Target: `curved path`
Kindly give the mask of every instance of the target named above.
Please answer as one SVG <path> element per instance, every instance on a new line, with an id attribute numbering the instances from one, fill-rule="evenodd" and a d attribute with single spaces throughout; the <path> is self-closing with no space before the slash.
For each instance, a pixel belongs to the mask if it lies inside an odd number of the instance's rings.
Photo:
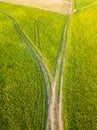
<path id="1" fill-rule="evenodd" d="M 68 25 L 70 18 L 69 20 L 68 15 L 71 15 L 72 13 L 72 1 L 69 2 L 65 1 L 64 1 L 66 9 L 65 10 L 65 14 L 67 14 L 67 23 L 65 26 L 64 24 L 63 31 L 61 40 L 59 52 L 57 60 L 56 67 L 55 71 L 54 80 L 52 84 L 52 95 L 51 100 L 49 114 L 50 112 L 50 129 L 52 130 L 56 130 L 58 126 L 58 130 L 63 130 L 62 117 L 62 92 L 63 80 L 63 76 L 65 61 L 66 51 L 67 41 L 67 37 L 68 29 L 69 23 Z M 59 95 L 58 100 L 57 102 L 57 97 L 58 95 L 56 95 L 56 92 L 58 88 L 59 90 Z M 58 106 L 58 112 L 56 112 L 57 110 L 56 111 L 56 106 Z M 56 117 L 57 114 L 57 119 L 55 119 Z"/>
<path id="2" fill-rule="evenodd" d="M 55 73 L 53 83 L 52 80 L 49 70 L 46 65 L 42 57 L 35 47 L 29 40 L 25 34 L 24 34 L 16 21 L 13 17 L 6 13 L 2 11 L 0 11 L 4 14 L 8 17 L 9 17 L 12 22 L 13 22 L 14 26 L 22 40 L 25 42 L 28 48 L 28 52 L 31 57 L 31 54 L 32 52 L 38 62 L 42 71 L 45 80 L 46 86 L 47 95 L 48 101 L 48 107 L 49 107 L 47 123 L 46 129 L 49 129 L 49 122 L 48 122 L 50 119 L 50 129 L 52 130 L 56 130 L 58 126 L 58 130 L 62 130 L 63 129 L 62 120 L 62 93 L 63 77 L 64 65 L 66 49 L 67 39 L 66 41 L 67 37 L 68 23 L 68 19 L 67 21 L 67 25 L 64 25 L 63 30 L 60 46 L 58 57 L 56 65 Z M 64 1 L 65 7 L 66 7 L 65 12 L 65 14 L 70 15 L 71 15 L 72 11 L 72 2 Z M 59 92 L 59 98 L 58 96 L 59 103 L 57 100 L 56 90 L 58 86 Z M 57 114 L 55 111 L 57 106 L 58 108 Z M 58 118 L 55 121 L 55 118 L 56 114 Z M 51 90 L 52 94 L 52 96 L 50 93 Z M 50 102 L 50 98 L 51 96 L 51 101 Z"/>
<path id="3" fill-rule="evenodd" d="M 55 113 L 56 115 L 55 111 L 56 107 L 55 109 L 56 105 L 56 101 L 57 103 L 56 98 L 56 89 L 58 85 L 58 83 L 57 82 L 60 77 L 60 69 L 62 56 L 63 50 L 62 48 L 64 48 L 64 41 L 63 43 L 64 38 L 65 26 L 64 24 L 62 35 L 60 46 L 59 52 L 57 60 L 55 72 L 54 79 L 52 85 L 52 95 L 51 100 L 49 114 L 50 112 L 50 123 L 51 127 L 50 125 L 51 129 L 51 130 L 55 130 L 56 128 L 55 122 L 56 124 L 55 119 Z M 58 123 L 58 120 L 57 121 Z"/>
<path id="4" fill-rule="evenodd" d="M 34 57 L 35 57 L 39 64 L 44 77 L 45 82 L 46 86 L 46 90 L 48 103 L 48 107 L 49 109 L 50 97 L 50 92 L 52 80 L 51 77 L 48 67 L 47 67 L 45 62 L 44 61 L 42 57 L 34 46 L 29 40 L 26 36 L 22 31 L 19 26 L 17 22 L 13 17 L 1 10 L 0 9 L 0 13 L 1 13 L 7 16 L 12 22 L 13 23 L 16 30 L 21 38 L 27 46 L 28 52 L 30 56 L 31 57 L 32 57 L 31 53 L 33 53 Z M 47 123 L 48 125 L 48 121 L 47 119 Z"/>
<path id="5" fill-rule="evenodd" d="M 62 57 L 62 60 L 60 72 L 60 78 L 59 91 L 59 97 L 58 110 L 58 130 L 63 130 L 62 116 L 62 94 L 63 80 L 65 66 L 66 56 L 67 49 L 68 37 L 68 30 L 70 22 L 70 20 L 68 17 L 67 26 L 66 24 L 64 35 L 65 35 L 64 38 L 63 43 L 64 41 L 64 49 Z"/>
<path id="6" fill-rule="evenodd" d="M 39 64 L 43 74 L 45 81 L 46 85 L 46 89 L 48 98 L 48 108 L 49 106 L 48 115 L 47 124 L 46 129 L 48 130 L 50 125 L 50 129 L 53 130 L 63 130 L 62 117 L 62 93 L 63 79 L 63 75 L 65 66 L 66 56 L 67 45 L 68 37 L 68 31 L 70 20 L 70 16 L 72 13 L 72 0 L 69 1 L 71 2 L 65 1 L 64 0 L 65 14 L 67 14 L 67 23 L 65 26 L 64 24 L 63 31 L 60 46 L 58 57 L 56 63 L 56 67 L 55 71 L 54 80 L 52 81 L 53 78 L 52 77 L 50 73 L 48 68 L 47 68 L 46 64 L 43 59 L 39 52 L 35 47 L 29 40 L 25 34 L 22 31 L 16 21 L 13 17 L 9 15 L 4 12 L 1 12 L 10 18 L 14 25 L 17 31 L 21 37 L 21 39 L 25 42 L 28 47 L 28 51 L 30 56 L 31 56 L 31 52 L 32 52 Z M 78 10 L 80 10 L 87 8 L 88 8 L 97 4 L 97 3 L 95 3 L 88 6 L 84 7 Z M 59 97 L 57 94 L 56 96 L 57 87 L 59 90 Z M 50 95 L 50 90 L 53 93 L 51 94 Z M 77 11 L 77 10 L 74 10 L 74 12 Z M 57 95 L 58 97 L 58 102 L 57 99 Z M 57 118 L 56 120 L 56 116 L 57 114 Z M 58 107 L 58 109 L 55 108 Z M 50 120 L 50 124 L 49 123 Z"/>

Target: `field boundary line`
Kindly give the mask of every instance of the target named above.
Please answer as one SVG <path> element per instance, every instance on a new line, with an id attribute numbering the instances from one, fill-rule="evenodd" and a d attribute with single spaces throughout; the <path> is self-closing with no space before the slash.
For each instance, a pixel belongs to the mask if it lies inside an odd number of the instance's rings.
<path id="1" fill-rule="evenodd" d="M 50 98 L 50 91 L 52 82 L 52 78 L 48 68 L 47 68 L 46 64 L 43 59 L 39 52 L 38 51 L 27 37 L 23 32 L 20 27 L 18 23 L 17 22 L 14 17 L 1 10 L 0 9 L 0 13 L 1 13 L 8 17 L 12 22 L 16 30 L 21 38 L 25 43 L 27 46 L 29 50 L 28 51 L 32 53 L 33 53 L 34 56 L 39 64 L 40 67 L 43 75 L 46 86 L 46 90 L 47 100 L 48 101 L 47 103 L 48 107 L 47 105 L 47 111 L 49 110 Z M 47 113 L 47 124 L 48 122 L 48 112 Z M 30 58 L 32 56 L 29 52 Z"/>

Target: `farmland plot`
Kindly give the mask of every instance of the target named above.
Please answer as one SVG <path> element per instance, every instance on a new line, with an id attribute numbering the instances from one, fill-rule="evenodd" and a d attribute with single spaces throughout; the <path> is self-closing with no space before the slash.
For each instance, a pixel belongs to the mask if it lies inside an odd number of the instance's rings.
<path id="1" fill-rule="evenodd" d="M 88 6 L 92 4 L 97 3 L 97 0 L 74 0 L 74 7 L 78 9 L 82 8 L 86 6 Z"/>
<path id="2" fill-rule="evenodd" d="M 3 10 L 3 12 L 11 21 L 14 25 L 14 26 L 21 38 L 22 35 L 22 39 L 28 38 L 28 40 L 26 39 L 27 42 L 30 41 L 30 42 L 42 56 L 47 65 L 50 70 L 52 74 L 53 75 L 54 75 L 56 63 L 57 63 L 57 58 L 61 49 L 60 47 L 61 47 L 62 38 L 63 34 L 62 35 L 63 30 L 63 26 L 65 29 L 66 18 L 65 16 L 49 12 L 43 11 L 36 9 L 21 6 L 15 5 L 2 3 L 0 4 L 1 8 L 1 13 Z M 42 123 L 41 122 L 42 127 L 44 126 L 45 127 L 41 129 L 44 129 L 45 128 L 47 121 L 46 119 L 43 126 Z M 48 117 L 47 112 L 47 107 L 46 110 L 45 119 L 49 118 Z M 48 102 L 49 101 L 45 100 L 46 101 L 45 103 L 47 106 L 48 108 Z M 19 28 L 21 28 L 21 32 L 20 30 Z M 31 47 L 30 45 L 31 49 L 33 46 Z M 30 15 L 29 13 L 30 11 Z M 32 82 L 34 82 L 33 80 Z M 46 94 L 45 96 L 47 96 Z M 42 128 L 38 128 L 40 129 Z M 57 28 L 58 27 L 60 28 Z M 25 48 L 26 50 L 26 47 Z M 34 108 L 33 109 L 34 111 Z M 33 124 L 32 125 L 33 127 Z"/>
<path id="3" fill-rule="evenodd" d="M 76 129 L 83 130 L 97 130 L 97 22 L 95 22 L 97 19 L 97 5 L 96 5 L 92 7 L 84 10 L 80 12 L 75 12 L 77 13 L 73 14 L 71 23 L 69 31 L 68 44 L 68 49 L 67 53 L 65 69 L 64 78 L 63 97 L 63 113 L 64 129 L 71 130 L 78 130 Z"/>
<path id="4" fill-rule="evenodd" d="M 60 45 L 61 38 L 63 27 L 66 22 L 66 17 L 62 15 L 45 11 L 40 10 L 28 7 L 20 6 L 11 4 L 1 3 L 0 4 L 0 8 L 2 9 L 11 15 L 16 19 L 20 26 L 23 31 L 27 36 L 40 52 L 42 55 L 42 56 L 47 64 L 48 68 L 49 68 L 52 75 L 54 75 L 55 65 L 56 67 L 56 62 Z"/>
<path id="5" fill-rule="evenodd" d="M 0 37 L 1 47 L 1 70 L 1 93 L 2 100 L 1 101 L 2 105 L 1 114 L 1 123 L 2 129 L 8 129 L 12 130 L 14 126 L 16 130 L 28 129 L 35 130 L 45 130 L 46 128 L 54 130 L 97 130 L 97 121 L 96 117 L 97 113 L 97 105 L 96 101 L 97 93 L 97 59 L 96 53 L 97 51 L 97 22 L 96 24 L 97 16 L 96 14 L 97 10 L 97 5 L 91 7 L 87 9 L 77 11 L 72 15 L 72 1 L 68 0 L 66 8 L 68 16 L 69 17 L 62 15 L 29 7 L 10 4 L 1 2 L 0 4 L 0 8 L 4 15 L 1 15 L 1 33 Z M 86 0 L 80 1 L 75 1 L 75 8 L 80 9 L 89 5 L 94 1 Z M 47 83 L 45 79 L 48 74 L 51 82 L 50 87 L 50 100 L 47 100 L 48 96 Z M 47 67 L 47 73 L 45 73 L 45 66 Z M 45 65 L 43 67 L 42 60 Z M 69 30 L 69 37 L 68 34 L 68 28 Z M 49 106 L 49 112 L 48 109 L 48 104 Z"/>
<path id="6" fill-rule="evenodd" d="M 34 56 L 29 50 L 26 45 L 20 38 L 13 25 L 9 18 L 8 18 L 0 12 L 0 129 L 3 130 L 3 129 L 10 130 L 29 130 L 27 129 L 36 130 L 41 129 L 45 130 L 46 126 L 47 112 L 47 100 L 46 87 L 43 76 L 42 72 L 39 65 Z"/>

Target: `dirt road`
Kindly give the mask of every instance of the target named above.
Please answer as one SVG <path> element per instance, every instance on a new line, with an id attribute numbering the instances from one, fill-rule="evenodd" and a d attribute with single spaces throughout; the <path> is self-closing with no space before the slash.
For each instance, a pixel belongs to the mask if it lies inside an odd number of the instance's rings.
<path id="1" fill-rule="evenodd" d="M 62 117 L 62 93 L 63 81 L 63 77 L 65 65 L 66 55 L 67 48 L 67 44 L 68 40 L 67 42 L 68 36 L 68 28 L 69 26 L 67 21 L 67 24 L 65 36 L 65 40 L 64 53 L 62 57 L 62 65 L 60 79 L 60 86 L 59 84 L 60 89 L 59 98 L 58 111 L 58 130 L 63 130 L 63 126 Z M 72 15 L 72 9 L 73 11 L 72 6 L 72 0 L 70 0 L 70 2 L 66 4 L 66 14 L 71 15 Z"/>
<path id="2" fill-rule="evenodd" d="M 52 84 L 52 94 L 50 106 L 50 120 L 51 130 L 56 130 L 56 121 L 55 121 L 56 119 L 55 114 L 56 116 L 55 112 L 56 106 L 56 101 L 57 103 L 56 98 L 57 84 L 58 86 L 57 81 L 59 79 L 60 79 L 59 88 L 60 92 L 59 93 L 59 103 L 57 104 L 58 106 L 58 114 L 57 112 L 58 117 L 57 121 L 58 125 L 57 123 L 58 127 L 58 130 L 63 130 L 62 115 L 62 93 L 63 79 L 63 75 L 65 63 L 66 50 L 67 38 L 68 28 L 66 28 L 65 26 L 63 34 L 64 34 L 64 35 L 62 39 L 62 44 L 57 61 L 55 74 L 53 83 Z M 72 13 L 72 0 L 70 2 L 64 1 L 65 7 L 65 13 L 69 15 L 73 14 Z M 61 72 L 60 78 L 59 76 L 59 72 Z M 68 27 L 68 25 L 66 26 Z"/>

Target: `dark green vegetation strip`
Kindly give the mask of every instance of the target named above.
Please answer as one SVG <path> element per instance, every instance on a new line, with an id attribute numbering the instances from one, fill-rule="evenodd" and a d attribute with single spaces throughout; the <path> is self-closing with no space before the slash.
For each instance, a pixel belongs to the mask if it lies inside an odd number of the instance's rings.
<path id="1" fill-rule="evenodd" d="M 47 102 L 46 87 L 41 69 L 37 60 L 32 52 L 30 52 L 27 46 L 24 41 L 20 39 L 12 23 L 5 15 L 0 13 L 0 129 L 3 130 L 30 130 L 28 129 L 35 130 L 45 130 L 46 126 L 47 114 Z M 28 51 L 30 54 L 31 56 L 28 55 Z"/>
<path id="2" fill-rule="evenodd" d="M 97 22 L 95 22 L 97 19 L 97 5 L 96 5 L 92 7 L 84 10 L 80 12 L 77 12 L 73 15 L 69 31 L 69 38 L 68 49 L 66 59 L 66 63 L 64 77 L 63 99 L 63 111 L 64 117 L 63 115 L 64 125 L 64 130 L 65 130 L 65 126 L 67 126 L 67 130 L 97 130 Z"/>

